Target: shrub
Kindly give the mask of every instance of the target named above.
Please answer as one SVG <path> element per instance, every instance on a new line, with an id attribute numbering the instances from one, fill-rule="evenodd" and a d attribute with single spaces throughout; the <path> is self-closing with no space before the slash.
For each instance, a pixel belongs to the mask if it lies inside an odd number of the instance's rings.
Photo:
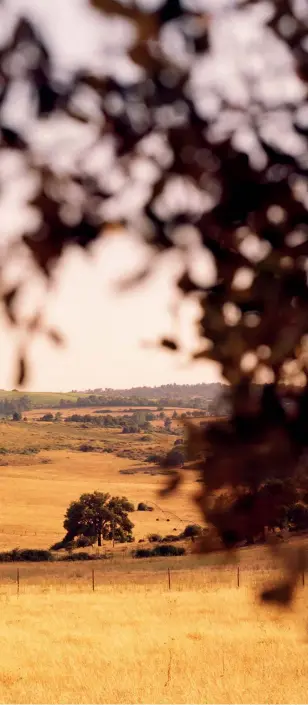
<path id="1" fill-rule="evenodd" d="M 177 547 L 172 545 L 162 544 L 158 544 L 155 548 L 151 549 L 147 549 L 139 548 L 132 553 L 135 558 L 145 558 L 161 556 L 163 557 L 168 556 L 180 556 L 185 555 L 185 549 L 182 547 Z"/>
<path id="2" fill-rule="evenodd" d="M 152 556 L 153 554 L 151 549 L 146 549 L 140 548 L 133 552 L 134 557 L 139 558 L 147 558 Z"/>
<path id="3" fill-rule="evenodd" d="M 27 447 L 19 451 L 20 454 L 29 455 L 33 455 L 39 453 L 40 449 L 36 447 Z M 16 452 L 18 452 L 17 450 Z"/>
<path id="4" fill-rule="evenodd" d="M 52 555 L 49 550 L 39 549 L 20 549 L 19 552 L 19 556 L 18 560 L 25 561 L 31 561 L 35 562 L 44 561 L 51 561 L 54 559 Z"/>
<path id="5" fill-rule="evenodd" d="M 137 507 L 137 511 L 152 511 L 152 508 L 148 507 L 148 505 L 146 503 L 142 502 L 140 502 Z"/>
<path id="6" fill-rule="evenodd" d="M 17 548 L 10 551 L 0 553 L 0 562 L 24 562 L 28 561 L 31 562 L 50 561 L 54 560 L 53 556 L 49 550 L 37 549 L 19 549 Z"/>
<path id="7" fill-rule="evenodd" d="M 43 421 L 53 421 L 54 419 L 54 417 L 52 413 L 49 413 L 45 414 L 38 420 Z"/>
<path id="8" fill-rule="evenodd" d="M 155 547 L 152 551 L 152 555 L 155 556 L 180 556 L 185 555 L 185 549 L 182 547 L 177 547 L 173 545 L 167 544 L 160 544 Z"/>
<path id="9" fill-rule="evenodd" d="M 190 538 L 200 536 L 202 533 L 202 527 L 196 524 L 190 524 L 185 527 L 183 534 L 183 538 Z"/>
<path id="10" fill-rule="evenodd" d="M 95 554 L 90 554 L 86 552 L 81 552 L 77 553 L 70 553 L 64 556 L 63 556 L 61 560 L 79 561 L 86 560 L 95 560 L 96 558 Z"/>
<path id="11" fill-rule="evenodd" d="M 92 452 L 96 450 L 95 446 L 94 446 L 90 444 L 84 443 L 79 446 L 79 451 L 84 452 Z"/>
<path id="12" fill-rule="evenodd" d="M 151 533 L 153 534 L 149 534 L 148 537 L 149 542 L 154 543 L 154 542 L 158 542 L 162 541 L 162 537 L 159 534 L 155 533 Z"/>

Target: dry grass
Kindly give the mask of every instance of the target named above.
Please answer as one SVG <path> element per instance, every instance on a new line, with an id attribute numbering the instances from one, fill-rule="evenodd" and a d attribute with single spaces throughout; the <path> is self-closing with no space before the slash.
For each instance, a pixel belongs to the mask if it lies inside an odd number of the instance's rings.
<path id="1" fill-rule="evenodd" d="M 125 495 L 136 505 L 141 501 L 155 505 L 154 512 L 135 512 L 130 516 L 135 525 L 134 534 L 137 540 L 146 537 L 149 533 L 158 532 L 165 535 L 174 531 L 180 532 L 188 522 L 200 520 L 198 510 L 190 498 L 198 486 L 194 481 L 194 473 L 188 473 L 189 480 L 183 488 L 176 496 L 163 500 L 158 497 L 158 490 L 162 485 L 164 477 L 146 474 L 147 468 L 135 462 L 107 454 L 66 451 L 44 451 L 43 455 L 52 461 L 46 465 L 36 463 L 40 456 L 35 456 L 35 464 L 20 466 L 8 465 L 1 468 L 0 479 L 0 510 L 1 514 L 0 537 L 0 550 L 18 547 L 48 547 L 63 537 L 63 521 L 65 510 L 71 501 L 78 498 L 82 492 L 95 490 L 106 491 L 113 495 Z M 129 475 L 121 474 L 120 470 L 134 468 L 137 474 Z"/>
<path id="2" fill-rule="evenodd" d="M 167 585 L 148 588 L 139 584 L 136 596 L 136 585 L 103 584 L 93 593 L 71 589 L 68 593 L 58 584 L 58 590 L 27 585 L 28 594 L 14 595 L 2 592 L 0 691 L 1 703 L 191 703 L 290 703 L 305 703 L 308 686 L 306 633 L 303 626 L 307 617 L 307 606 L 301 589 L 293 613 L 281 614 L 259 605 L 250 588 L 189 586 L 184 579 L 182 589 L 167 591 Z"/>
<path id="3" fill-rule="evenodd" d="M 96 562 L 35 564 L 20 564 L 20 593 L 17 597 L 16 564 L 0 564 L 1 648 L 0 683 L 0 702 L 5 703 L 162 703 L 277 703 L 305 703 L 308 686 L 306 628 L 307 619 L 306 588 L 300 587 L 294 607 L 284 613 L 259 605 L 257 587 L 279 574 L 270 569 L 270 559 L 261 547 L 241 551 L 240 589 L 237 589 L 237 565 L 231 565 L 219 570 L 216 564 L 222 557 L 213 555 L 201 558 L 189 555 L 184 558 L 137 560 L 129 556 L 132 547 L 120 547 L 114 559 Z M 96 489 L 129 497 L 135 504 L 142 500 L 156 507 L 152 513 L 136 512 L 132 515 L 137 540 L 154 531 L 164 534 L 182 530 L 184 524 L 201 519 L 190 498 L 197 488 L 193 472 L 187 473 L 187 484 L 173 497 L 160 501 L 156 493 L 163 481 L 162 477 L 145 474 L 146 467 L 132 461 L 101 453 L 80 453 L 63 447 L 59 450 L 45 450 L 34 457 L 24 457 L 24 465 L 17 465 L 18 455 L 9 454 L 0 474 L 0 547 L 46 547 L 63 537 L 62 521 L 66 506 L 84 491 Z M 18 445 L 74 444 L 88 439 L 88 431 L 56 424 L 2 424 L 3 444 L 12 449 Z M 106 441 L 114 432 L 90 429 L 89 437 Z M 125 476 L 119 471 L 132 468 L 136 473 Z M 50 464 L 39 464 L 42 456 L 50 458 Z M 168 566 L 171 570 L 171 591 L 168 590 Z M 92 592 L 92 568 L 95 572 L 95 592 Z"/>

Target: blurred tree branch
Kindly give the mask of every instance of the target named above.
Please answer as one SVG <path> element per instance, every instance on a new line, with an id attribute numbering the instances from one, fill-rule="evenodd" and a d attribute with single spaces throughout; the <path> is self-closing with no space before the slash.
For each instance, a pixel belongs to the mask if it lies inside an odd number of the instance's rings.
<path id="1" fill-rule="evenodd" d="M 246 0 L 213 12 L 213 3 L 158 0 L 149 12 L 145 1 L 91 0 L 92 12 L 99 11 L 98 19 L 122 18 L 130 30 L 124 39 L 121 57 L 132 71 L 129 78 L 120 70 L 105 69 L 103 59 L 101 71 L 77 71 L 68 79 L 55 77 L 53 55 L 32 20 L 20 17 L 0 48 L 0 171 L 16 152 L 21 171 L 36 179 L 35 193 L 26 202 L 36 217 L 31 227 L 26 220 L 23 234 L 8 247 L 10 258 L 18 245 L 27 250 L 34 265 L 49 283 L 66 248 L 73 244 L 85 250 L 118 223 L 128 229 L 143 224 L 144 239 L 159 256 L 177 245 L 179 233 L 193 228 L 203 248 L 215 258 L 216 282 L 211 288 L 199 283 L 188 269 L 176 284 L 184 297 L 198 296 L 203 312 L 197 324 L 200 340 L 210 341 L 201 356 L 216 361 L 230 387 L 231 414 L 228 422 L 188 431 L 188 443 L 193 458 L 196 446 L 207 458 L 200 463 L 203 481 L 199 501 L 205 520 L 213 526 L 222 544 L 229 549 L 239 544 L 248 531 L 255 536 L 270 524 L 288 486 L 301 497 L 306 489 L 307 476 L 303 469 L 308 433 L 307 343 L 308 325 L 307 257 L 308 253 L 308 196 L 307 13 L 293 0 L 273 0 L 265 6 L 259 0 Z M 68 120 L 72 130 L 91 128 L 92 138 L 83 157 L 73 157 L 64 165 L 38 149 L 33 135 L 43 127 L 55 130 L 60 121 Z M 32 126 L 17 127 L 12 88 L 26 84 Z M 6 256 L 0 268 L 1 297 L 11 325 L 21 325 L 13 305 L 20 286 L 5 288 Z M 26 351 L 22 352 L 18 370 L 18 383 L 26 380 Z M 293 594 L 292 588 L 272 594 L 274 600 L 287 603 Z M 281 481 L 272 495 L 265 492 L 266 482 Z M 303 564 L 299 561 L 292 569 L 292 587 Z M 245 32 L 251 40 L 248 54 L 241 44 Z M 179 342 L 165 339 L 162 343 L 175 352 Z M 102 155 L 95 169 L 90 155 Z M 5 117 L 10 99 L 12 121 Z M 178 487 L 178 477 L 172 474 L 172 488 Z M 218 498 L 228 488 L 228 502 Z M 3 3 L 1 13 L 9 12 L 9 3 Z M 32 333 L 42 324 L 39 319 Z"/>

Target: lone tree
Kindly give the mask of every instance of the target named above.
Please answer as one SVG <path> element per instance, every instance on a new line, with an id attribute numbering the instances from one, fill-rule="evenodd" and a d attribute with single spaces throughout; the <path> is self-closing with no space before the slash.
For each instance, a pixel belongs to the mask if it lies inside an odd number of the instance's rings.
<path id="1" fill-rule="evenodd" d="M 64 523 L 64 527 L 67 533 L 63 541 L 64 546 L 78 536 L 94 537 L 100 547 L 102 544 L 102 540 L 113 540 L 118 542 L 133 541 L 132 530 L 134 525 L 128 517 L 128 513 L 133 511 L 134 507 L 126 497 L 111 497 L 108 493 L 96 492 L 82 494 L 78 500 L 71 503 L 66 512 Z"/>

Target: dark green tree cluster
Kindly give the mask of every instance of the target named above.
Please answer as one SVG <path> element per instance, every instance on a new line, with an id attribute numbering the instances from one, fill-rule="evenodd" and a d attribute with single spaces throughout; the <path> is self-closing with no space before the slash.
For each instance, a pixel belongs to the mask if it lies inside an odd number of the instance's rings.
<path id="1" fill-rule="evenodd" d="M 134 505 L 125 497 L 111 497 L 108 493 L 96 492 L 90 493 L 85 493 L 80 496 L 79 500 L 72 502 L 68 508 L 65 516 L 64 527 L 67 533 L 62 542 L 61 547 L 67 546 L 77 537 L 83 537 L 90 538 L 97 542 L 98 546 L 102 546 L 102 541 L 129 542 L 133 540 L 132 530 L 134 526 L 127 515 L 134 510 Z"/>
<path id="2" fill-rule="evenodd" d="M 15 413 L 20 414 L 24 411 L 29 411 L 32 407 L 30 398 L 26 395 L 19 395 L 18 397 L 8 398 L 6 397 L 0 400 L 0 416 L 10 416 Z"/>

